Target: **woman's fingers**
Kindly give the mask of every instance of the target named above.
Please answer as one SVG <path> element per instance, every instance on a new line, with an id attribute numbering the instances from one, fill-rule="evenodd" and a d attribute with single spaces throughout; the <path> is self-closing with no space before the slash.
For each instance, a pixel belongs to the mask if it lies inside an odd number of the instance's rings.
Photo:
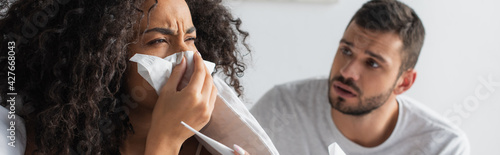
<path id="1" fill-rule="evenodd" d="M 193 72 L 191 79 L 187 86 L 180 91 L 176 92 L 178 86 L 181 82 L 184 76 L 185 71 L 187 67 L 187 62 L 185 58 L 182 59 L 181 63 L 174 68 L 170 77 L 163 89 L 155 105 L 153 112 L 153 122 L 150 131 L 154 131 L 165 134 L 165 137 L 180 137 L 179 139 L 184 140 L 194 134 L 186 129 L 180 126 L 180 121 L 183 121 L 191 125 L 195 129 L 199 130 L 209 122 L 214 106 L 215 101 L 217 94 L 217 90 L 214 85 L 213 80 L 200 55 L 196 53 L 193 58 L 194 63 Z"/>
<path id="2" fill-rule="evenodd" d="M 212 90 L 214 85 L 213 82 L 211 75 L 207 72 L 206 73 L 205 78 L 201 92 L 203 95 L 203 97 L 204 101 L 209 102 L 210 100 Z M 205 68 L 206 70 L 206 67 Z"/>
<path id="3" fill-rule="evenodd" d="M 212 91 L 210 97 L 211 95 L 210 99 L 210 103 L 209 101 L 211 111 L 213 111 L 214 105 L 217 98 L 217 95 L 218 91 L 215 85 L 213 85 Z"/>
<path id="4" fill-rule="evenodd" d="M 206 76 L 208 71 L 206 71 L 206 67 L 204 64 L 203 60 L 200 55 L 199 52 L 196 52 L 193 57 L 194 65 L 194 70 L 189 83 L 186 87 L 187 88 L 196 92 L 201 92 L 204 85 Z"/>
<path id="5" fill-rule="evenodd" d="M 182 79 L 183 76 L 187 66 L 186 61 L 184 56 L 182 54 L 182 60 L 180 64 L 174 67 L 174 68 L 172 71 L 172 72 L 163 89 L 173 90 L 177 90 L 179 84 Z"/>

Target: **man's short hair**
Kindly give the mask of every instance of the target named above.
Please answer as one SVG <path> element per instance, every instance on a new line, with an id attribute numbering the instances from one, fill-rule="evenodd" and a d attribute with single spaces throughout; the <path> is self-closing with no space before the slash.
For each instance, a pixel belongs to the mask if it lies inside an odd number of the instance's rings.
<path id="1" fill-rule="evenodd" d="M 373 0 L 366 3 L 358 10 L 349 23 L 350 24 L 354 21 L 359 26 L 370 31 L 381 32 L 393 32 L 398 34 L 403 43 L 403 47 L 401 52 L 402 63 L 400 69 L 400 73 L 406 70 L 414 68 L 417 62 L 423 43 L 425 35 L 425 30 L 420 19 L 413 9 L 401 2 L 394 0 Z"/>

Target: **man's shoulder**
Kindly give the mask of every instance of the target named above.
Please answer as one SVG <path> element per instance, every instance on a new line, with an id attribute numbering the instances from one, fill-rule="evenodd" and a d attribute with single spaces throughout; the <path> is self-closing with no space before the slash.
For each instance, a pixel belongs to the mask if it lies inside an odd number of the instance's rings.
<path id="1" fill-rule="evenodd" d="M 315 129 L 321 119 L 316 118 L 324 118 L 325 111 L 323 107 L 329 107 L 326 86 L 328 82 L 327 78 L 309 78 L 301 80 L 289 82 L 275 86 L 266 93 L 259 100 L 250 110 L 253 115 L 264 129 L 274 143 L 276 147 L 281 153 L 306 154 L 312 146 L 319 146 L 321 139 L 310 137 L 311 131 L 317 131 L 322 129 Z"/>
<path id="2" fill-rule="evenodd" d="M 461 154 L 469 154 L 464 152 L 470 152 L 470 146 L 466 134 L 457 126 L 436 112 L 431 109 L 427 107 L 423 104 L 409 97 L 405 96 L 398 96 L 398 101 L 402 107 L 402 112 L 405 113 L 401 118 L 407 129 L 410 129 L 402 132 L 407 132 L 409 137 L 421 137 L 416 141 L 421 141 L 422 145 L 435 148 L 429 150 L 435 150 L 438 152 L 444 153 Z M 436 150 L 436 146 L 441 147 Z M 408 130 L 414 130 L 413 132 Z"/>
<path id="3" fill-rule="evenodd" d="M 323 77 L 316 77 L 312 78 L 304 79 L 277 85 L 272 88 L 266 93 L 263 96 L 257 103 L 256 105 L 261 104 L 289 104 L 293 103 L 294 104 L 301 101 L 308 102 L 313 102 L 312 98 L 326 97 L 326 94 L 328 82 L 327 78 Z"/>
<path id="4" fill-rule="evenodd" d="M 456 125 L 451 122 L 435 111 L 429 108 L 420 102 L 414 99 L 407 96 L 398 96 L 398 101 L 402 107 L 403 113 L 405 113 L 409 119 L 413 121 L 417 121 L 422 123 L 426 123 L 431 126 L 430 127 L 438 129 L 443 129 L 453 131 L 461 131 Z"/>
<path id="5" fill-rule="evenodd" d="M 312 110 L 311 106 L 318 102 L 327 102 L 327 87 L 325 86 L 328 82 L 326 78 L 319 77 L 315 77 L 286 83 L 275 86 L 262 96 L 252 108 L 251 107 L 251 112 L 255 115 L 267 115 L 267 113 L 297 113 Z"/>
<path id="6" fill-rule="evenodd" d="M 282 84 L 278 85 L 277 85 L 272 89 L 276 89 L 283 92 L 292 93 L 297 93 L 304 89 L 311 90 L 315 90 L 320 88 L 323 87 L 328 84 L 328 80 L 326 77 L 320 76 L 321 77 L 316 77 L 298 80 Z"/>

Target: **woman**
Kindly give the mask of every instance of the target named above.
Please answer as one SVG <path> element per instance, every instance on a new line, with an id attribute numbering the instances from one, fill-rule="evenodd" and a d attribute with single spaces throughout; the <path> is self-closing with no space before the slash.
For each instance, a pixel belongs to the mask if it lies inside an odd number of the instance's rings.
<path id="1" fill-rule="evenodd" d="M 243 39 L 249 35 L 239 29 L 240 19 L 234 19 L 219 0 L 120 0 L 110 1 L 92 0 L 40 1 L 20 0 L 11 5 L 4 1 L 1 10 L 8 9 L 6 13 L 2 13 L 0 22 L 2 63 L 7 62 L 7 42 L 16 41 L 16 83 L 17 98 L 23 98 L 23 107 L 21 115 L 25 121 L 27 136 L 26 153 L 59 154 L 194 154 L 199 145 L 196 139 L 189 138 L 194 134 L 179 124 L 181 119 L 199 131 L 209 120 L 217 92 L 213 84 L 211 76 L 201 62 L 201 55 L 194 56 L 195 71 L 188 86 L 182 90 L 176 89 L 185 67 L 185 60 L 176 68 L 158 96 L 155 91 L 137 72 L 137 65 L 127 60 L 136 53 L 153 55 L 163 57 L 182 51 L 199 51 L 205 60 L 217 63 L 216 69 L 221 70 L 228 78 L 237 93 L 241 95 L 241 88 L 238 77 L 245 70 L 237 44 L 241 35 Z M 1 83 L 2 99 L 9 92 L 7 83 Z M 6 81 L 8 68 L 3 66 L 0 78 Z M 2 106 L 9 106 L 3 99 Z"/>

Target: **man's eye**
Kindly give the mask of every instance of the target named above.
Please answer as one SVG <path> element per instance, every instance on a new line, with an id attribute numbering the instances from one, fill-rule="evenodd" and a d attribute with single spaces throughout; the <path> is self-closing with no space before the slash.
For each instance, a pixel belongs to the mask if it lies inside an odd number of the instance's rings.
<path id="1" fill-rule="evenodd" d="M 341 51 L 344 55 L 348 55 L 348 56 L 352 55 L 352 52 L 350 50 L 343 48 L 342 47 Z"/>
<path id="2" fill-rule="evenodd" d="M 368 60 L 370 61 L 367 61 L 367 65 L 373 68 L 379 68 L 380 66 L 378 63 L 372 60 Z"/>
<path id="3" fill-rule="evenodd" d="M 151 45 L 162 43 L 164 43 L 168 42 L 164 39 L 155 39 L 151 41 L 146 44 Z"/>

